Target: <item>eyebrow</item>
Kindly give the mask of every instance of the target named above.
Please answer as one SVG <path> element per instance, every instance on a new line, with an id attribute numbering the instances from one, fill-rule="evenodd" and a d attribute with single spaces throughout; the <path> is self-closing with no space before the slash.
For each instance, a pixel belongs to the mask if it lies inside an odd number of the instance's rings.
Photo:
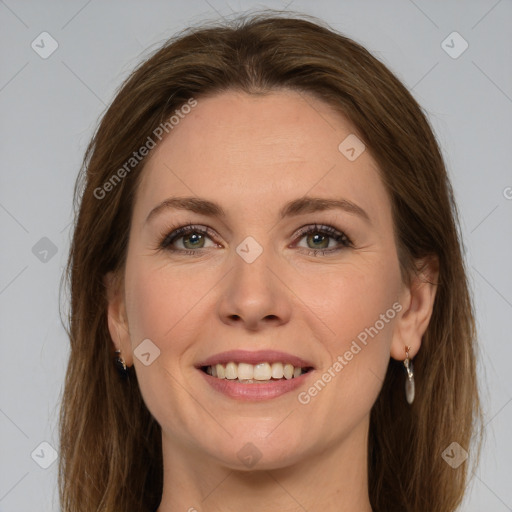
<path id="1" fill-rule="evenodd" d="M 303 214 L 334 209 L 339 209 L 351 214 L 357 215 L 371 225 L 371 219 L 365 210 L 356 204 L 346 199 L 333 199 L 305 196 L 286 203 L 280 211 L 278 216 L 282 219 Z M 217 217 L 225 219 L 227 216 L 225 210 L 218 204 L 202 198 L 196 197 L 174 197 L 166 199 L 153 208 L 146 218 L 145 223 L 149 222 L 153 218 L 165 210 L 172 209 L 185 210 L 211 217 Z"/>

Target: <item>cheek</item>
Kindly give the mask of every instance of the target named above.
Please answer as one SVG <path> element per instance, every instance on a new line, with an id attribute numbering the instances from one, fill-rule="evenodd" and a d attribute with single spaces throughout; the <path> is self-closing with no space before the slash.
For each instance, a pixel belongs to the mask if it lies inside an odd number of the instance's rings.
<path id="1" fill-rule="evenodd" d="M 335 296 L 331 302 L 338 305 L 337 312 L 332 311 L 332 320 L 337 339 L 345 342 L 357 338 L 364 342 L 364 335 L 359 336 L 377 323 L 377 329 L 384 334 L 389 334 L 389 329 L 385 328 L 391 323 L 380 321 L 381 315 L 385 315 L 387 310 L 391 308 L 398 296 L 395 283 L 381 275 L 362 275 L 353 274 L 345 277 L 339 284 L 335 290 Z"/>
<path id="2" fill-rule="evenodd" d="M 138 383 L 146 406 L 158 421 L 174 431 L 188 431 L 191 427 L 187 422 L 188 417 L 194 418 L 193 404 L 187 392 L 183 391 L 187 376 L 183 374 L 182 362 L 194 339 L 192 331 L 198 324 L 198 318 L 193 315 L 199 312 L 198 306 L 202 297 L 213 285 L 208 286 L 203 276 L 194 275 L 188 270 L 176 268 L 172 270 L 164 265 L 150 264 L 142 258 L 133 257 L 127 261 L 126 288 L 127 313 L 129 321 L 130 337 L 133 351 Z M 137 347 L 144 339 L 150 339 L 158 348 L 160 352 L 151 364 L 147 366 L 137 359 Z M 184 411 L 183 414 L 173 414 L 173 411 Z"/>
<path id="3" fill-rule="evenodd" d="M 179 340 L 184 338 L 182 331 L 188 327 L 187 317 L 192 312 L 208 289 L 212 287 L 205 281 L 205 276 L 194 275 L 189 269 L 175 269 L 171 270 L 162 265 L 156 266 L 150 265 L 142 258 L 138 260 L 134 258 L 132 263 L 127 263 L 126 296 L 131 339 L 133 348 L 143 339 L 148 338 L 162 349 L 176 351 L 179 347 Z M 174 343 L 165 343 L 171 339 Z"/>
<path id="4" fill-rule="evenodd" d="M 342 349 L 347 341 L 349 342 L 378 321 L 381 315 L 390 309 L 399 296 L 401 281 L 398 263 L 387 255 L 375 253 L 356 263 L 348 263 L 313 276 L 309 276 L 304 272 L 301 279 L 293 285 L 299 288 L 298 295 L 305 298 L 310 310 L 314 312 L 328 329 L 326 338 L 330 347 Z M 385 328 L 379 321 L 378 328 L 388 335 L 390 322 L 385 322 Z M 393 309 L 384 320 L 392 319 L 396 316 Z"/>
<path id="5" fill-rule="evenodd" d="M 330 382 L 323 388 L 321 383 L 310 391 L 312 395 L 323 395 L 325 400 L 310 399 L 317 402 L 316 407 L 321 407 L 322 402 L 342 414 L 346 413 L 346 407 L 350 406 L 354 418 L 361 417 L 369 411 L 379 393 L 388 366 L 394 325 L 396 321 L 400 286 L 400 276 L 398 264 L 391 260 L 378 262 L 374 260 L 370 265 L 352 265 L 331 275 L 330 283 L 323 295 L 316 293 L 314 304 L 309 304 L 325 326 L 329 326 L 329 333 L 323 340 L 328 356 L 320 378 L 325 375 L 324 381 Z M 307 290 L 303 288 L 302 293 L 307 294 Z"/>

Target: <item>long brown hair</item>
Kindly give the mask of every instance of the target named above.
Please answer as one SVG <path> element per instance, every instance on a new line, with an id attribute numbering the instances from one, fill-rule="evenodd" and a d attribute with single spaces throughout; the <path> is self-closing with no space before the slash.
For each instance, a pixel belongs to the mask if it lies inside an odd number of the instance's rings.
<path id="1" fill-rule="evenodd" d="M 131 510 L 154 512 L 160 501 L 163 482 L 161 428 L 143 403 L 133 366 L 126 381 L 120 379 L 113 364 L 113 345 L 107 325 L 104 277 L 111 270 L 122 276 L 127 246 L 134 195 L 144 163 L 144 159 L 105 193 L 98 193 L 162 122 L 190 99 L 232 90 L 255 94 L 285 88 L 314 95 L 340 111 L 353 123 L 377 164 L 391 200 L 397 248 L 404 281 L 417 272 L 416 261 L 435 254 L 439 261 L 439 281 L 432 316 L 414 365 L 417 388 L 415 402 L 409 407 L 404 398 L 404 373 L 400 363 L 391 359 L 381 392 L 371 412 L 368 453 L 368 478 L 371 504 L 375 512 L 451 512 L 460 504 L 467 484 L 468 464 L 453 469 L 440 455 L 454 441 L 469 451 L 470 441 L 477 441 L 469 459 L 476 464 L 480 448 L 481 414 L 476 375 L 476 340 L 473 310 L 462 253 L 462 245 L 454 197 L 438 144 L 424 112 L 402 83 L 361 45 L 335 32 L 315 18 L 270 12 L 240 17 L 233 22 L 190 29 L 168 41 L 128 77 L 102 119 L 88 147 L 75 189 L 76 220 L 66 275 L 70 286 L 69 336 L 71 348 L 60 415 L 59 493 L 63 512 L 121 512 Z"/>

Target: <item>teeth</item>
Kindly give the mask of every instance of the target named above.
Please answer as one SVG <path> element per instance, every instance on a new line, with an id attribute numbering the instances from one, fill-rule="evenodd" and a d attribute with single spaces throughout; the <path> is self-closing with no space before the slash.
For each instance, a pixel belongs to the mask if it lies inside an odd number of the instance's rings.
<path id="1" fill-rule="evenodd" d="M 296 378 L 305 373 L 301 367 L 295 367 L 291 364 L 278 362 L 274 363 L 263 362 L 255 365 L 244 363 L 229 362 L 225 365 L 221 364 L 206 367 L 206 373 L 212 376 L 220 379 L 237 380 L 244 383 L 270 382 L 273 378 L 275 380 L 284 379 L 288 380 Z"/>
<path id="2" fill-rule="evenodd" d="M 240 380 L 248 380 L 253 379 L 254 375 L 254 366 L 250 364 L 244 363 L 239 363 L 238 365 L 237 376 Z"/>
<path id="3" fill-rule="evenodd" d="M 214 367 L 216 367 L 217 377 L 221 379 L 224 379 L 225 377 L 225 369 L 223 365 L 222 364 L 218 364 Z"/>
<path id="4" fill-rule="evenodd" d="M 271 370 L 271 374 L 272 378 L 276 379 L 280 379 L 284 376 L 282 363 L 273 363 L 272 366 Z"/>
<path id="5" fill-rule="evenodd" d="M 261 363 L 254 366 L 253 377 L 254 379 L 259 381 L 266 380 L 270 380 L 272 376 L 272 372 L 271 367 L 269 363 Z M 239 369 L 241 365 L 240 363 L 239 367 Z M 241 378 L 240 376 L 239 374 L 239 378 Z"/>
<path id="6" fill-rule="evenodd" d="M 284 367 L 283 371 L 284 373 L 284 377 L 288 380 L 292 378 L 293 376 L 294 369 L 293 365 L 289 364 L 285 364 Z"/>
<path id="7" fill-rule="evenodd" d="M 233 362 L 231 362 L 226 365 L 225 376 L 226 379 L 233 380 L 238 378 L 237 365 Z"/>

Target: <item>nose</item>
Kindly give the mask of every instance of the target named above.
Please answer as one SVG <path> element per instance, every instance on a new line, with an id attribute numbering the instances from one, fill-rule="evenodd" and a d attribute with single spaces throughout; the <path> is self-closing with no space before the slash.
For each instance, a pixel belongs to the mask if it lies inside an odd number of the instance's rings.
<path id="1" fill-rule="evenodd" d="M 283 325 L 289 321 L 292 308 L 290 290 L 286 286 L 276 258 L 272 255 L 270 250 L 264 250 L 254 261 L 249 262 L 237 254 L 232 255 L 234 267 L 224 281 L 224 287 L 218 307 L 218 313 L 221 319 L 225 324 L 232 325 L 238 324 L 246 330 L 257 331 L 267 327 Z"/>

